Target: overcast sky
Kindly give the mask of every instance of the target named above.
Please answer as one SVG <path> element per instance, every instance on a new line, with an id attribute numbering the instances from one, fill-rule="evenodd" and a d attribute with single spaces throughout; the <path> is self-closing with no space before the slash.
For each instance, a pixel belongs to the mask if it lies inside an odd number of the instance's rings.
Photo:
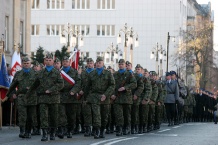
<path id="1" fill-rule="evenodd" d="M 210 1 L 211 2 L 212 10 L 214 10 L 214 24 L 215 22 L 214 27 L 214 32 L 215 30 L 214 35 L 214 48 L 217 52 L 218 50 L 218 6 L 217 8 L 218 4 L 218 0 L 198 0 L 196 1 L 200 4 L 206 4 Z"/>

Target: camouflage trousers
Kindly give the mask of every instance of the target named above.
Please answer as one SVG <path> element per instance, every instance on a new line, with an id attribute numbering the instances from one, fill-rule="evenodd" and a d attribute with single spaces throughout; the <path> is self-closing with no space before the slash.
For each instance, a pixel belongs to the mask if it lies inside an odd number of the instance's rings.
<path id="1" fill-rule="evenodd" d="M 131 105 L 129 104 L 114 104 L 114 110 L 113 110 L 115 114 L 115 118 L 116 126 L 122 126 L 127 127 L 131 125 Z"/>
<path id="2" fill-rule="evenodd" d="M 58 115 L 59 113 L 58 120 L 58 126 L 66 126 L 73 129 L 74 127 L 75 129 L 77 117 L 78 111 L 80 108 L 81 104 L 65 103 L 60 103 L 59 106 Z"/>
<path id="3" fill-rule="evenodd" d="M 152 104 L 147 105 L 149 106 L 148 119 L 148 127 L 151 127 L 154 123 L 155 125 L 155 106 L 156 105 Z"/>
<path id="4" fill-rule="evenodd" d="M 162 105 L 158 106 L 157 104 L 155 107 L 155 125 L 160 125 L 162 117 L 161 118 L 162 110 Z"/>
<path id="5" fill-rule="evenodd" d="M 133 104 L 131 110 L 131 124 L 134 125 L 139 125 L 139 105 L 135 104 Z"/>
<path id="6" fill-rule="evenodd" d="M 37 120 L 35 120 L 34 116 L 36 113 L 36 107 L 35 105 L 27 106 L 22 105 L 18 105 L 18 114 L 19 126 L 22 127 L 27 128 L 27 127 L 31 129 L 31 127 L 37 125 Z"/>
<path id="7" fill-rule="evenodd" d="M 139 106 L 139 119 L 140 125 L 147 125 L 148 123 L 148 119 L 149 105 L 140 104 L 142 105 Z"/>
<path id="8" fill-rule="evenodd" d="M 83 104 L 83 112 L 84 122 L 84 126 L 90 126 L 97 127 L 101 127 L 101 120 L 100 105 L 98 104 Z"/>
<path id="9" fill-rule="evenodd" d="M 108 104 L 101 104 L 100 106 L 101 120 L 101 127 L 105 129 L 107 125 L 108 121 L 108 119 L 110 111 L 110 105 Z"/>
<path id="10" fill-rule="evenodd" d="M 58 124 L 58 103 L 54 104 L 40 104 L 40 124 L 41 126 L 39 127 L 44 128 L 57 128 Z"/>
<path id="11" fill-rule="evenodd" d="M 40 114 L 39 105 L 36 105 L 36 113 L 33 113 L 34 118 L 35 122 L 33 125 L 35 127 L 40 128 Z"/>
<path id="12" fill-rule="evenodd" d="M 107 128 L 112 128 L 113 130 L 113 126 L 115 125 L 115 115 L 113 109 L 114 108 L 113 105 L 115 104 L 110 104 L 109 109 L 108 119 Z"/>

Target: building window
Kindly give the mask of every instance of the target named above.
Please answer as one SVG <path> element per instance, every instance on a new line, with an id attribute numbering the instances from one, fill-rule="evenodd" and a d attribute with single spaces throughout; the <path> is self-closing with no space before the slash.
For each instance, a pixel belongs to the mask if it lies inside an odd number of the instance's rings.
<path id="1" fill-rule="evenodd" d="M 90 9 L 90 0 L 72 0 L 72 9 Z"/>
<path id="2" fill-rule="evenodd" d="M 7 15 L 5 18 L 5 51 L 8 51 L 9 49 L 9 18 Z"/>
<path id="3" fill-rule="evenodd" d="M 64 9 L 64 0 L 47 0 L 47 9 Z"/>
<path id="4" fill-rule="evenodd" d="M 97 25 L 97 36 L 115 36 L 115 25 Z"/>
<path id="5" fill-rule="evenodd" d="M 115 9 L 115 0 L 97 0 L 97 9 Z"/>
<path id="6" fill-rule="evenodd" d="M 31 0 L 32 5 L 32 9 L 39 9 L 39 6 L 40 0 Z"/>
<path id="7" fill-rule="evenodd" d="M 20 45 L 23 46 L 23 21 L 20 21 Z"/>
<path id="8" fill-rule="evenodd" d="M 39 35 L 39 29 L 40 29 L 39 25 L 32 25 L 31 28 L 31 35 Z"/>
<path id="9" fill-rule="evenodd" d="M 103 57 L 104 60 L 104 52 L 96 52 L 96 56 L 99 57 Z"/>
<path id="10" fill-rule="evenodd" d="M 64 27 L 64 25 L 47 25 L 46 28 L 47 35 L 52 36 L 59 36 L 62 31 L 63 31 Z"/>

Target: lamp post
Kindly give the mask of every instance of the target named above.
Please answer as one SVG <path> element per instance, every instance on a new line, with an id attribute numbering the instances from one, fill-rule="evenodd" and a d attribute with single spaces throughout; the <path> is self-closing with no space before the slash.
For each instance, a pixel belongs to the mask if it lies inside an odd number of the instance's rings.
<path id="1" fill-rule="evenodd" d="M 124 58 L 126 61 L 127 57 L 127 48 L 129 44 L 132 45 L 133 43 L 133 37 L 136 36 L 137 36 L 135 42 L 135 46 L 138 47 L 138 36 L 134 31 L 132 27 L 129 28 L 127 25 L 127 23 L 125 23 L 124 27 L 121 29 L 120 30 L 117 37 L 117 43 L 120 44 L 121 42 L 121 33 L 124 33 Z M 133 58 L 131 56 L 131 61 L 133 64 L 132 60 L 133 62 Z M 134 47 L 132 46 L 131 46 L 132 48 Z"/>
<path id="2" fill-rule="evenodd" d="M 151 59 L 155 58 L 156 62 L 156 70 L 159 76 L 159 73 L 162 77 L 163 73 L 162 66 L 162 62 L 163 56 L 166 56 L 166 52 L 162 47 L 162 45 L 160 45 L 160 49 L 158 44 L 157 42 L 155 49 L 154 47 L 153 49 L 150 56 Z M 160 70 L 159 67 L 158 62 L 160 58 Z"/>
<path id="3" fill-rule="evenodd" d="M 174 39 L 174 43 L 175 41 L 175 36 L 170 36 L 169 32 L 168 31 L 167 38 L 167 63 L 166 70 L 168 73 L 168 69 L 169 57 L 169 45 L 170 37 L 173 37 Z"/>
<path id="4" fill-rule="evenodd" d="M 116 62 L 117 64 L 116 60 L 118 57 L 119 52 L 121 57 L 122 56 L 122 52 L 118 47 L 118 45 L 114 46 L 114 45 L 112 42 L 111 45 L 107 47 L 106 52 L 107 53 L 109 54 L 111 65 L 115 66 L 112 68 L 117 69 L 115 68 L 116 66 Z"/>
<path id="5" fill-rule="evenodd" d="M 78 48 L 78 44 L 79 46 L 83 46 L 84 45 L 83 36 L 79 31 L 76 25 L 75 28 L 71 28 L 73 27 L 69 24 L 71 23 L 67 23 L 66 29 L 65 27 L 61 33 L 60 40 L 60 41 L 62 44 L 66 44 L 66 39 L 65 35 L 67 35 L 67 45 L 68 49 L 70 47 L 74 47 Z M 80 42 L 79 40 L 80 38 Z"/>

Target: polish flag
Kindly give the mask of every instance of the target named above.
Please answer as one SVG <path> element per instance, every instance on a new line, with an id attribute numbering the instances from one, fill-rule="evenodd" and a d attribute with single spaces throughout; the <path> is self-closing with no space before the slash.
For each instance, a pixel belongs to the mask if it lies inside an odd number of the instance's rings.
<path id="1" fill-rule="evenodd" d="M 65 80 L 73 86 L 74 86 L 75 82 L 76 81 L 72 78 L 62 70 L 61 71 L 61 75 L 63 78 Z"/>
<path id="2" fill-rule="evenodd" d="M 78 51 L 75 47 L 74 50 L 73 54 L 70 56 L 71 62 L 71 67 L 77 70 L 78 70 L 79 56 L 80 54 L 79 49 Z"/>
<path id="3" fill-rule="evenodd" d="M 22 69 L 21 64 L 21 62 L 20 53 L 15 50 L 13 55 L 12 58 L 12 63 L 11 67 L 12 65 L 10 75 L 13 76 L 14 76 L 16 72 Z"/>

